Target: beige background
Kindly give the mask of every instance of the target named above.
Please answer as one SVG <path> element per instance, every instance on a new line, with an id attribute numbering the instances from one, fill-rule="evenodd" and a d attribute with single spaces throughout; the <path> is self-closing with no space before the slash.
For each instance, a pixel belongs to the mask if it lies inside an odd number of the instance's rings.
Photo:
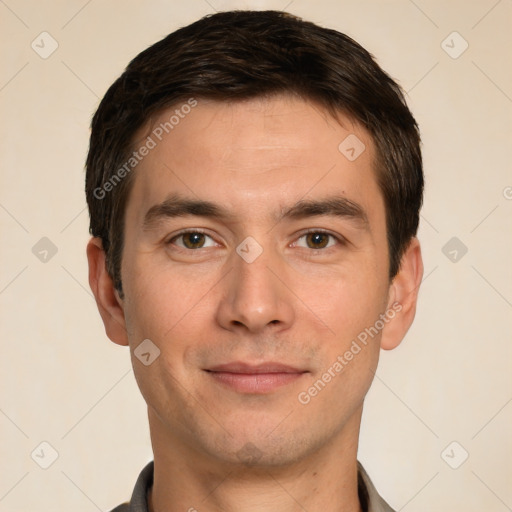
<path id="1" fill-rule="evenodd" d="M 511 171 L 512 91 L 512 2 L 508 0 L 436 1 L 420 0 L 367 1 L 303 0 L 246 1 L 224 0 L 150 1 L 52 0 L 48 2 L 0 0 L 1 65 L 0 70 L 0 227 L 1 386 L 0 409 L 0 511 L 106 511 L 128 498 L 140 469 L 152 458 L 144 403 L 135 384 L 127 350 L 108 341 L 88 286 L 85 247 L 88 237 L 88 214 L 85 207 L 83 167 L 87 149 L 90 119 L 102 95 L 132 57 L 173 30 L 215 10 L 234 8 L 280 8 L 351 35 L 376 56 L 380 64 L 403 86 L 422 131 L 427 187 L 420 232 L 426 269 L 416 322 L 399 349 L 384 354 L 365 408 L 359 457 L 382 494 L 397 511 L 512 511 L 512 436 L 512 371 L 512 175 Z M 38 240 L 48 237 L 58 250 L 43 263 Z M 33 40 L 39 52 L 51 50 L 50 36 L 38 36 L 45 30 L 58 42 L 58 49 L 45 60 L 30 47 Z M 52 450 L 40 442 L 48 442 L 59 456 L 47 470 L 38 465 L 51 462 Z M 461 461 L 466 450 L 470 457 L 457 469 L 451 469 Z M 459 245 L 442 249 L 453 236 Z M 469 249 L 462 256 L 461 242 Z"/>

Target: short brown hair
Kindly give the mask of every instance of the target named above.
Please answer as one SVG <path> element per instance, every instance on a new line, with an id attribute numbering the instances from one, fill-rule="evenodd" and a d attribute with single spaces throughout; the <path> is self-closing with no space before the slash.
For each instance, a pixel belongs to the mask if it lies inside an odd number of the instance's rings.
<path id="1" fill-rule="evenodd" d="M 206 16 L 195 22 L 174 32 L 142 52 L 132 60 L 124 72 L 109 88 L 93 117 L 89 151 L 86 164 L 86 194 L 90 215 L 90 234 L 101 239 L 106 256 L 107 269 L 117 289 L 123 297 L 120 272 L 123 247 L 125 210 L 134 173 L 123 173 L 123 179 L 113 182 L 117 172 L 133 153 L 134 135 L 157 113 L 181 101 L 185 102 L 192 97 L 210 99 L 226 102 L 289 93 L 317 102 L 334 115 L 340 111 L 362 125 L 371 135 L 376 146 L 376 177 L 385 202 L 390 280 L 398 272 L 402 255 L 417 231 L 423 192 L 423 175 L 419 131 L 415 120 L 407 106 L 401 89 L 377 64 L 371 54 L 347 35 L 317 25 L 281 11 L 228 11 Z"/>

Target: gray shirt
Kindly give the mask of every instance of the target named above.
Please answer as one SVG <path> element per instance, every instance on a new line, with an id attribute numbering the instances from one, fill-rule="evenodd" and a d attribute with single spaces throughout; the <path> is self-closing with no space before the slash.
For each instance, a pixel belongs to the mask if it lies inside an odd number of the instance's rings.
<path id="1" fill-rule="evenodd" d="M 120 505 L 110 512 L 148 512 L 147 494 L 153 483 L 153 477 L 154 463 L 152 460 L 142 471 L 139 476 L 137 481 L 130 501 Z M 368 475 L 361 464 L 358 461 L 358 492 L 359 498 L 363 512 L 395 512 L 380 496 L 377 492 Z"/>

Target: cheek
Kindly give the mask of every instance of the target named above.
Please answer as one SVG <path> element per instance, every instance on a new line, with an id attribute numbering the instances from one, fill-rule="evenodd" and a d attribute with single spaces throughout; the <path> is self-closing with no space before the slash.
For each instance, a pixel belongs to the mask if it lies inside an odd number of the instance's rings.
<path id="1" fill-rule="evenodd" d="M 341 421 L 345 421 L 360 405 L 370 386 L 378 363 L 382 328 L 380 316 L 386 309 L 386 281 L 379 282 L 375 274 L 369 273 L 365 278 L 360 277 L 333 282 L 323 300 L 324 309 L 319 315 L 332 332 L 318 341 L 317 351 L 321 356 L 321 365 L 313 375 L 307 387 L 302 390 L 303 394 L 298 399 L 301 404 L 308 403 L 308 414 L 315 416 L 320 422 L 333 428 Z"/>
<path id="2" fill-rule="evenodd" d="M 386 307 L 388 286 L 387 277 L 384 269 L 362 256 L 349 265 L 335 269 L 325 270 L 319 270 L 302 279 L 297 281 L 299 288 L 295 287 L 298 296 L 308 298 L 304 301 L 310 310 L 318 316 L 329 329 L 330 333 L 342 346 L 359 334 L 364 329 L 374 324 Z"/>
<path id="3" fill-rule="evenodd" d="M 166 415 L 165 411 L 178 417 L 187 405 L 187 388 L 191 386 L 189 370 L 185 360 L 191 347 L 191 341 L 199 341 L 200 327 L 198 316 L 202 314 L 199 291 L 184 293 L 179 281 L 169 279 L 168 283 L 159 273 L 152 274 L 146 266 L 145 272 L 134 273 L 138 277 L 127 287 L 125 313 L 134 372 L 139 388 L 147 403 L 160 413 Z M 149 349 L 158 355 L 151 364 L 146 365 L 137 356 L 137 349 L 143 341 L 149 339 L 155 348 Z"/>
<path id="4" fill-rule="evenodd" d="M 126 263 L 126 284 L 125 289 L 126 303 L 125 312 L 133 329 L 134 334 L 151 338 L 162 339 L 172 336 L 173 332 L 187 324 L 189 316 L 201 307 L 201 299 L 204 293 L 213 285 L 212 276 L 204 276 L 199 272 L 189 272 L 186 276 L 178 270 L 172 270 L 148 254 Z"/>
<path id="5" fill-rule="evenodd" d="M 175 378 L 181 382 L 195 377 L 190 373 L 195 360 L 193 356 L 197 349 L 208 344 L 205 334 L 214 332 L 210 329 L 212 320 L 211 302 L 206 295 L 215 283 L 211 273 L 207 276 L 197 272 L 185 275 L 176 272 L 164 271 L 160 268 L 153 267 L 149 264 L 141 264 L 131 273 L 137 277 L 127 284 L 125 314 L 132 351 L 145 339 L 151 340 L 160 351 L 154 372 L 158 372 L 158 379 L 153 375 L 146 384 L 152 383 L 156 386 L 159 382 L 174 387 Z M 145 373 L 139 372 L 141 379 L 150 378 Z M 134 359 L 134 365 L 141 366 L 138 361 Z"/>

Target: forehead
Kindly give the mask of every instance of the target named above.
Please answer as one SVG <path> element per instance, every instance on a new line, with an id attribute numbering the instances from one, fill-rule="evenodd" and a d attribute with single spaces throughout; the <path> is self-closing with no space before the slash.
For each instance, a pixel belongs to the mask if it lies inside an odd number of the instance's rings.
<path id="1" fill-rule="evenodd" d="M 161 149 L 155 153 L 164 153 L 164 146 L 178 148 L 177 157 L 185 153 L 188 159 L 200 159 L 204 162 L 205 157 L 221 158 L 223 166 L 234 171 L 245 170 L 265 171 L 261 166 L 264 159 L 269 163 L 272 156 L 277 159 L 288 159 L 289 163 L 300 162 L 307 153 L 318 161 L 338 158 L 340 138 L 343 134 L 353 134 L 364 140 L 369 146 L 373 146 L 371 138 L 364 128 L 342 113 L 338 113 L 336 118 L 318 103 L 287 94 L 230 102 L 222 102 L 210 100 L 193 100 L 194 107 L 190 107 L 192 100 L 183 101 L 161 112 L 153 118 L 139 135 L 141 140 L 149 134 Z M 247 157 L 252 153 L 257 159 L 251 162 Z M 369 147 L 368 157 L 373 153 L 373 147 Z M 239 169 L 240 161 L 244 161 L 243 169 Z M 325 159 L 318 152 L 324 151 Z"/>
<path id="2" fill-rule="evenodd" d="M 226 207 L 246 215 L 252 211 L 253 216 L 264 208 L 282 209 L 290 205 L 290 201 L 336 193 L 356 202 L 379 206 L 381 199 L 374 175 L 374 146 L 370 135 L 360 126 L 341 113 L 336 120 L 318 104 L 289 96 L 278 96 L 271 98 L 258 98 L 246 101 L 224 102 L 201 100 L 185 101 L 161 112 L 140 132 L 134 147 L 136 148 L 150 140 L 152 148 L 137 166 L 128 207 L 142 215 L 154 205 L 163 201 L 170 194 L 177 192 L 193 197 L 220 202 Z M 140 223 L 141 219 L 132 217 L 131 221 Z"/>

